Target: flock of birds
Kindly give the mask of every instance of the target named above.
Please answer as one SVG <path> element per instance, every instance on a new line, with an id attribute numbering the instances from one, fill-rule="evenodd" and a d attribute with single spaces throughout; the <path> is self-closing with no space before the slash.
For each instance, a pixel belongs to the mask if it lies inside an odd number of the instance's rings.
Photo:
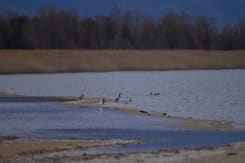
<path id="1" fill-rule="evenodd" d="M 132 100 L 133 99 L 129 98 L 130 99 L 126 98 L 127 99 L 129 100 L 120 100 L 122 99 L 122 93 L 119 93 L 117 97 L 116 97 L 114 101 L 115 103 L 119 103 L 119 102 L 124 104 L 128 104 L 132 102 Z M 151 92 L 147 95 L 150 96 L 158 96 L 161 94 L 158 92 Z M 104 96 L 103 98 L 101 98 L 99 103 L 102 105 L 104 105 L 105 101 L 105 100 Z M 138 112 L 145 114 L 150 115 L 152 114 L 148 112 L 143 110 L 141 110 Z M 84 98 L 84 94 L 80 94 L 82 95 L 78 98 L 81 100 Z M 163 116 L 167 116 L 167 114 L 165 113 L 160 114 Z M 103 108 L 100 108 L 100 110 L 103 110 Z M 125 97 L 123 98 L 125 99 Z"/>
<path id="2" fill-rule="evenodd" d="M 115 98 L 114 102 L 116 103 L 120 102 L 124 104 L 128 104 L 132 102 L 132 99 L 130 98 L 127 100 L 121 100 L 122 96 L 122 93 L 119 93 L 117 97 Z M 149 95 L 152 96 L 158 96 L 161 94 L 158 92 L 150 92 Z M 105 102 L 105 98 L 103 98 L 105 97 L 101 98 L 100 103 L 101 104 L 103 105 Z M 80 94 L 82 95 L 78 98 L 81 100 L 84 98 L 84 94 Z"/>
<path id="3" fill-rule="evenodd" d="M 118 96 L 114 101 L 116 103 L 120 102 L 120 100 L 122 96 L 122 93 L 119 93 Z M 132 99 L 130 97 L 129 99 L 125 101 L 126 100 L 122 101 L 121 100 L 122 103 L 127 104 L 132 102 Z"/>

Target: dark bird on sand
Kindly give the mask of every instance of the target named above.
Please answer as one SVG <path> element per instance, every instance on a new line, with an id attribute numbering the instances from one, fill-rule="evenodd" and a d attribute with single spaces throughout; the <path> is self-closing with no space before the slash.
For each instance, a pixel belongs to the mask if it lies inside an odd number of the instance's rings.
<path id="1" fill-rule="evenodd" d="M 113 101 L 118 102 L 119 102 L 119 98 L 117 98 Z"/>
<path id="2" fill-rule="evenodd" d="M 143 110 L 140 110 L 140 113 L 148 114 L 149 113 Z"/>

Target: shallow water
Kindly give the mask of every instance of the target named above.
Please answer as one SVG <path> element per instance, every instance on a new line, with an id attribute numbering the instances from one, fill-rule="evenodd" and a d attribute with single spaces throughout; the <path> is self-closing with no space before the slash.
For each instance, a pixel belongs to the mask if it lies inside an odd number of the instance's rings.
<path id="1" fill-rule="evenodd" d="M 218 132 L 212 131 L 184 131 L 152 130 L 153 131 L 145 130 L 116 130 L 100 129 L 98 130 L 88 130 L 72 131 L 75 133 L 81 133 L 86 135 L 86 137 L 101 138 L 107 139 L 108 138 L 121 139 L 125 139 L 129 140 L 131 139 L 140 140 L 147 143 L 142 144 L 130 145 L 117 147 L 103 148 L 98 148 L 86 150 L 80 150 L 72 151 L 67 155 L 80 155 L 84 153 L 90 154 L 107 153 L 135 152 L 148 151 L 171 150 L 187 149 L 196 148 L 211 147 L 215 147 L 237 142 L 241 142 L 245 140 L 245 132 L 228 132 L 216 131 Z M 63 131 L 52 131 L 58 133 Z"/>
<path id="2" fill-rule="evenodd" d="M 130 115 L 124 114 L 111 110 L 92 109 L 92 108 L 89 109 L 63 105 L 50 102 L 7 102 L 0 102 L 0 136 L 8 136 L 31 137 L 39 137 L 38 132 L 44 130 L 73 130 L 96 129 L 142 129 L 153 130 L 157 129 L 166 130 L 168 125 L 171 124 L 180 123 L 180 121 L 170 120 L 171 119 L 152 118 L 148 116 L 144 116 Z M 51 136 L 58 137 L 60 134 L 49 135 Z M 47 136 L 49 134 L 45 134 L 40 136 L 43 137 Z"/>
<path id="3" fill-rule="evenodd" d="M 181 123 L 181 121 L 144 116 L 123 114 L 123 113 L 111 110 L 95 109 L 89 109 L 63 105 L 52 102 L 10 102 L 6 101 L 0 103 L 0 137 L 13 136 L 29 138 L 56 139 L 118 139 L 135 140 L 145 142 L 144 144 L 131 145 L 119 147 L 84 150 L 71 151 L 70 155 L 78 155 L 85 152 L 90 154 L 101 153 L 126 152 L 147 151 L 153 151 L 165 149 L 172 149 L 206 147 L 224 145 L 231 143 L 245 141 L 245 132 L 222 132 L 200 131 L 192 131 L 176 130 L 168 128 L 167 125 Z"/>
<path id="4" fill-rule="evenodd" d="M 88 97 L 96 97 L 101 96 L 115 98 L 119 92 L 123 93 L 123 100 L 127 100 L 132 97 L 132 103 L 123 106 L 154 111 L 165 112 L 169 114 L 183 116 L 190 116 L 198 118 L 212 119 L 232 121 L 236 124 L 245 124 L 245 70 L 204 70 L 202 71 L 165 71 L 143 72 L 121 72 L 99 73 L 77 73 L 73 74 L 25 75 L 0 75 L 0 91 L 10 92 L 29 95 L 37 95 L 41 96 L 50 95 L 62 96 L 67 95 L 78 96 L 82 93 Z M 150 91 L 156 91 L 160 92 L 160 96 L 149 96 Z"/>

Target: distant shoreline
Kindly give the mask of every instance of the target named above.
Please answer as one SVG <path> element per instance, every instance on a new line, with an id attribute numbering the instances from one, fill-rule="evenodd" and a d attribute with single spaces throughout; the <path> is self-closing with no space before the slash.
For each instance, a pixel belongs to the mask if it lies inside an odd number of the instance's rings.
<path id="1" fill-rule="evenodd" d="M 173 70 L 196 70 L 219 69 L 245 69 L 245 51 L 218 51 L 188 50 L 0 50 L 0 74 L 21 74 L 44 73 L 64 73 L 87 72 L 100 72 L 123 71 L 150 71 Z"/>

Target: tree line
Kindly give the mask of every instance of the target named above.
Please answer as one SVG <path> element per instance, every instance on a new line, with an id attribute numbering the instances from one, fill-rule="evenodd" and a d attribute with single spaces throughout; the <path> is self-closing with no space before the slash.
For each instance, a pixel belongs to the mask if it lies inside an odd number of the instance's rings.
<path id="1" fill-rule="evenodd" d="M 139 14 L 132 11 L 122 12 L 114 7 L 109 15 L 105 16 L 87 17 L 82 17 L 74 12 L 54 9 L 47 9 L 39 12 L 33 16 L 29 16 L 17 14 L 9 14 L 0 17 L 0 49 L 203 49 L 207 50 L 211 49 L 224 50 L 228 50 L 245 49 L 245 21 L 241 21 L 235 25 L 220 29 L 216 27 L 214 19 L 201 16 L 194 18 L 184 12 L 180 13 L 169 13 L 158 20 L 153 19 L 151 16 Z"/>

